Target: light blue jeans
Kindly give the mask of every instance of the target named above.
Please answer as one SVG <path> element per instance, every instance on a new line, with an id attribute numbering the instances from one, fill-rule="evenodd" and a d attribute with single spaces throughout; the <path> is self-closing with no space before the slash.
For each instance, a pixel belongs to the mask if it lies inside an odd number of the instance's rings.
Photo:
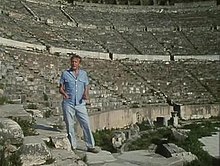
<path id="1" fill-rule="evenodd" d="M 70 142 L 73 149 L 76 149 L 77 147 L 77 142 L 74 127 L 75 121 L 75 117 L 76 117 L 80 125 L 83 130 L 83 133 L 87 148 L 93 148 L 95 145 L 94 139 L 93 135 L 91 131 L 89 118 L 87 110 L 85 105 L 80 105 L 74 106 L 66 102 L 63 102 L 62 105 L 64 116 L 64 122 L 65 120 L 67 130 L 68 138 Z"/>

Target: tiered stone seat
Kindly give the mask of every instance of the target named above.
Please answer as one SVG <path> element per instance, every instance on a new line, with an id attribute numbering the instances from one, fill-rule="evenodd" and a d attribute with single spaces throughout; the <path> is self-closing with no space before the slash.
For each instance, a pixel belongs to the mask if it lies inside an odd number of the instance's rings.
<path id="1" fill-rule="evenodd" d="M 219 55 L 220 51 L 219 52 L 220 39 L 219 41 L 220 36 L 220 32 L 218 31 L 188 31 L 184 33 L 186 34 L 186 36 L 190 39 L 193 44 L 198 50 L 200 53 L 201 54 L 215 55 Z"/>
<path id="2" fill-rule="evenodd" d="M 213 10 L 213 11 L 209 16 L 209 18 L 212 18 L 215 26 L 218 25 L 219 25 L 220 20 L 219 16 L 220 12 L 217 8 L 217 10 Z"/>
<path id="3" fill-rule="evenodd" d="M 105 87 L 99 86 L 101 85 L 96 85 L 94 80 L 90 80 L 90 100 L 91 104 L 88 108 L 90 112 L 105 111 L 109 111 L 117 109 L 124 108 L 126 107 L 125 101 L 121 98 L 115 94 L 110 91 L 110 90 Z"/>
<path id="4" fill-rule="evenodd" d="M 10 95 L 14 95 L 16 93 L 20 93 L 26 101 L 33 102 L 42 103 L 46 102 L 43 96 L 45 92 L 48 97 L 48 101 L 52 105 L 52 100 L 56 101 L 60 96 L 56 95 L 58 86 L 54 79 L 57 75 L 57 68 L 55 69 L 56 59 L 51 58 L 47 58 L 44 54 L 36 54 L 19 50 L 8 49 L 2 54 L 7 59 L 1 59 L 5 65 L 4 69 L 10 67 L 14 70 L 7 70 L 7 74 L 4 74 L 4 79 L 1 80 L 2 83 L 6 88 L 5 92 Z"/>
<path id="5" fill-rule="evenodd" d="M 172 8 L 161 9 L 157 8 L 148 10 L 143 8 L 112 8 L 108 6 L 64 6 L 62 9 L 67 15 L 62 12 L 59 5 L 40 4 L 27 1 L 23 2 L 16 0 L 10 1 L 2 0 L 0 8 L 2 11 L 0 16 L 2 21 L 0 35 L 5 38 L 51 46 L 99 52 L 110 52 L 114 54 L 142 54 L 161 55 L 168 54 L 168 51 L 175 55 L 195 55 L 218 54 L 218 49 L 219 42 L 217 39 L 219 35 L 219 11 L 216 7 L 206 11 L 204 8 L 194 10 L 186 9 L 188 10 Z M 205 38 L 209 40 L 202 40 Z"/>
<path id="6" fill-rule="evenodd" d="M 219 101 L 219 88 L 220 70 L 220 62 L 218 61 L 207 61 L 205 62 L 201 61 L 202 62 L 195 61 L 191 61 L 187 62 L 188 61 L 184 62 L 184 65 L 195 79 L 213 96 L 211 97 L 216 99 L 212 101 Z"/>
<path id="7" fill-rule="evenodd" d="M 218 10 L 215 11 L 211 10 L 199 10 L 192 11 L 194 10 L 188 10 L 190 11 L 185 11 L 173 13 L 169 13 L 169 16 L 172 18 L 176 25 L 177 25 L 183 30 L 188 30 L 195 29 L 200 30 L 204 29 L 205 30 L 209 30 L 212 25 L 213 27 L 213 23 L 217 21 L 218 18 L 215 18 L 219 12 Z M 214 12 L 218 12 L 216 13 Z"/>
<path id="8" fill-rule="evenodd" d="M 28 1 L 24 3 L 39 17 L 41 21 L 47 21 L 49 19 L 50 22 L 54 24 L 54 23 L 58 26 L 66 25 L 70 20 L 66 17 L 64 15 L 61 10 L 60 10 L 58 5 L 56 6 L 48 5 L 44 4 L 46 5 L 36 3 L 28 2 Z"/>
<path id="9" fill-rule="evenodd" d="M 68 45 L 67 48 L 75 49 L 80 50 L 92 51 L 101 52 L 106 52 L 106 51 L 100 44 L 96 43 L 92 37 L 88 35 L 87 36 L 88 31 L 85 32 L 82 28 L 78 28 L 74 27 L 70 28 L 66 27 L 67 28 L 53 28 L 53 29 L 61 38 L 65 39 L 65 43 L 58 42 L 59 44 L 63 44 L 63 47 L 65 47 L 65 45 Z"/>
<path id="10" fill-rule="evenodd" d="M 166 96 L 176 103 L 209 103 L 216 102 L 218 97 L 219 67 L 219 62 L 213 61 L 180 61 L 174 62 L 152 61 L 130 61 L 126 60 L 120 61 L 115 61 L 95 59 L 83 59 L 82 67 L 88 71 L 90 82 L 91 104 L 88 109 L 92 112 L 97 111 L 104 111 L 118 109 L 128 107 L 139 107 L 154 103 L 166 103 Z M 47 54 L 35 53 L 13 49 L 3 48 L 1 51 L 1 77 L 0 82 L 5 88 L 5 94 L 14 99 L 18 97 L 31 102 L 45 103 L 44 93 L 48 95 L 49 102 L 55 107 L 60 106 L 61 96 L 58 92 L 59 79 L 62 71 L 69 67 L 69 57 L 63 57 L 51 56 Z"/>
<path id="11" fill-rule="evenodd" d="M 140 17 L 138 17 L 139 15 L 139 13 L 129 13 L 117 12 L 116 12 L 109 13 L 105 13 L 105 18 L 114 25 L 115 29 L 119 30 L 120 32 L 129 31 L 133 32 L 134 31 L 143 31 L 145 30 L 145 26 L 142 21 Z"/>
<path id="12" fill-rule="evenodd" d="M 176 55 L 195 55 L 200 53 L 194 48 L 194 47 L 187 39 L 181 32 L 166 31 L 160 32 L 158 31 L 153 33 L 157 39 L 158 41 L 167 52 L 168 50 L 171 54 Z"/>
<path id="13" fill-rule="evenodd" d="M 17 20 L 16 18 L 12 18 L 16 21 L 17 26 L 23 30 L 23 31 L 28 33 L 28 34 L 33 37 L 29 40 L 26 40 L 26 42 L 33 43 L 37 43 L 41 44 L 58 46 L 63 47 L 64 42 L 68 47 L 68 43 L 65 41 L 66 40 L 54 32 L 52 28 L 48 26 L 43 22 L 36 21 L 32 16 L 28 15 L 23 15 L 21 19 Z"/>
<path id="14" fill-rule="evenodd" d="M 1 31 L 0 32 L 1 37 L 8 38 L 6 39 L 11 39 L 19 41 L 24 41 L 34 43 L 39 44 L 33 36 L 20 27 L 14 22 L 12 18 L 7 16 L 3 14 L 0 14 L 1 23 L 0 26 Z"/>
<path id="15" fill-rule="evenodd" d="M 136 13 L 138 14 L 138 18 L 142 19 L 141 20 L 147 28 L 147 30 L 152 31 L 165 31 L 163 30 L 169 31 L 167 30 L 171 31 L 173 30 L 175 26 L 174 22 L 171 21 L 169 17 L 168 17 L 166 13 L 162 12 L 163 10 L 162 8 L 160 13 L 160 11 L 156 12 L 150 12 L 142 14 L 143 13 Z"/>
<path id="16" fill-rule="evenodd" d="M 131 10 L 124 8 L 119 8 L 113 9 L 110 7 L 64 6 L 63 9 L 72 19 L 63 14 L 57 5 L 42 4 L 25 1 L 11 0 L 13 1 L 2 0 L 0 8 L 1 12 L 0 36 L 9 39 L 42 45 L 98 52 L 110 52 L 114 54 L 127 54 L 166 55 L 169 51 L 174 55 L 219 55 L 219 49 L 219 10 L 216 8 L 205 10 L 179 10 L 170 8 L 162 9 L 157 8 L 151 9 L 135 8 Z M 122 108 L 131 104 L 139 104 L 143 106 L 150 103 L 164 103 L 164 98 L 163 93 L 177 102 L 185 103 L 193 101 L 195 103 L 216 101 L 215 88 L 218 81 L 218 75 L 215 74 L 208 76 L 210 64 L 217 68 L 214 62 L 207 63 L 200 62 L 199 67 L 194 64 L 190 66 L 181 62 L 164 62 L 114 61 L 85 59 L 83 66 L 89 71 L 89 75 L 91 79 L 91 89 L 92 101 L 91 110 L 108 110 Z M 50 55 L 46 53 L 34 53 L 11 49 L 7 49 L 1 53 L 6 56 L 6 59 L 1 59 L 4 66 L 3 77 L 7 77 L 7 81 L 2 84 L 7 85 L 6 92 L 13 98 L 20 94 L 27 94 L 26 99 L 30 100 L 41 101 L 45 92 L 49 94 L 49 98 L 55 103 L 59 103 L 61 97 L 57 92 L 58 83 L 61 72 L 68 66 L 68 59 Z M 25 9 L 25 5 L 31 9 L 35 14 Z M 213 67 L 212 71 L 218 73 Z M 207 80 L 204 85 L 202 80 Z M 199 73 L 200 67 L 203 72 Z M 206 68 L 201 68 L 203 64 Z M 192 73 L 196 70 L 195 75 Z"/>
<path id="17" fill-rule="evenodd" d="M 4 79 L 1 79 L 0 82 L 6 87 L 5 92 L 11 99 L 16 93 L 21 96 L 23 93 L 26 101 L 39 103 L 41 104 L 46 102 L 44 98 L 44 94 L 48 95 L 48 100 L 52 107 L 60 107 L 61 100 L 61 96 L 58 91 L 59 80 L 61 74 L 65 69 L 69 68 L 69 58 L 60 58 L 39 53 L 32 53 L 24 51 L 11 49 L 7 49 L 1 53 L 5 56 L 8 55 L 6 59 L 0 59 L 2 63 L 1 63 L 3 71 L 2 71 Z M 90 112 L 112 110 L 122 108 L 126 106 L 125 100 L 110 90 L 106 87 L 100 84 L 95 80 L 89 71 L 90 78 L 91 94 L 91 105 L 87 107 L 89 108 Z M 87 64 L 90 61 L 86 60 L 83 63 Z M 15 63 L 12 61 L 16 61 Z"/>
<path id="18" fill-rule="evenodd" d="M 121 33 L 124 38 L 128 41 L 133 44 L 133 46 L 139 50 L 142 54 L 151 55 L 163 55 L 165 54 L 163 45 L 160 44 L 151 33 L 142 31 L 144 32 L 127 32 Z"/>
<path id="19" fill-rule="evenodd" d="M 138 54 L 138 52 L 125 40 L 121 37 L 119 33 L 113 30 L 112 31 L 106 30 L 101 31 L 99 30 L 87 30 L 87 32 L 90 36 L 92 38 L 96 41 L 98 42 L 111 52 L 113 53 L 130 54 Z"/>
<path id="20" fill-rule="evenodd" d="M 185 66 L 183 62 L 174 62 L 176 63 L 168 62 L 160 62 L 162 61 L 154 62 L 142 62 L 140 63 L 128 62 L 126 60 L 125 64 L 132 67 L 138 73 L 143 77 L 147 79 L 149 83 L 151 83 L 155 88 L 159 89 L 170 98 L 176 102 L 179 103 L 206 103 L 211 101 L 215 101 L 215 99 L 213 95 L 195 78 L 194 79 L 194 75 L 190 74 L 187 70 L 187 66 Z M 201 68 L 197 69 L 198 70 L 202 70 L 199 72 L 203 73 L 204 68 L 203 70 L 202 65 Z M 215 62 L 211 64 L 215 64 L 215 68 L 216 66 Z M 207 62 L 203 62 L 204 65 Z M 197 66 L 196 63 L 193 65 Z M 215 86 L 217 85 L 212 85 Z"/>
<path id="21" fill-rule="evenodd" d="M 66 7 L 64 10 L 73 18 L 74 18 L 76 22 L 77 22 L 79 27 L 89 28 L 94 29 L 99 28 L 110 29 L 112 28 L 112 24 L 108 21 L 108 14 L 105 12 L 89 10 L 85 9 L 87 8 L 79 7 Z"/>
<path id="22" fill-rule="evenodd" d="M 154 103 L 163 103 L 165 102 L 163 96 L 160 94 L 155 94 L 155 91 L 150 87 L 140 78 L 133 73 L 134 74 L 131 73 L 127 67 L 117 61 L 95 60 L 90 60 L 89 65 L 90 66 L 85 66 L 93 79 L 98 81 L 100 85 L 106 87 L 114 93 L 121 97 L 121 98 L 126 100 L 127 102 L 132 104 L 131 106 L 135 104 L 139 104 L 140 106 L 144 106 L 145 104 Z"/>
<path id="23" fill-rule="evenodd" d="M 20 13 L 16 15 L 19 16 L 19 14 L 29 14 L 28 12 L 22 4 L 23 3 L 19 3 L 21 2 L 17 0 L 10 0 L 12 1 L 5 0 L 1 0 L 1 4 L 0 9 L 10 12 L 15 13 Z"/>

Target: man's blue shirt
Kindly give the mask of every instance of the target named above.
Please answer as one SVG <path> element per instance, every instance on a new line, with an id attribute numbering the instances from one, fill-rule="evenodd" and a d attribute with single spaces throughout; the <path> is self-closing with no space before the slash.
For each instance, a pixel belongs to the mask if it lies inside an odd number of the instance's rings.
<path id="1" fill-rule="evenodd" d="M 69 97 L 69 99 L 64 99 L 64 102 L 66 102 L 69 104 L 74 105 L 85 104 L 85 102 L 83 100 L 83 95 L 86 87 L 89 83 L 88 77 L 86 71 L 80 69 L 77 77 L 76 77 L 71 69 L 67 69 L 69 70 L 64 71 L 61 76 L 60 80 L 60 84 L 64 85 L 65 92 L 66 92 Z"/>

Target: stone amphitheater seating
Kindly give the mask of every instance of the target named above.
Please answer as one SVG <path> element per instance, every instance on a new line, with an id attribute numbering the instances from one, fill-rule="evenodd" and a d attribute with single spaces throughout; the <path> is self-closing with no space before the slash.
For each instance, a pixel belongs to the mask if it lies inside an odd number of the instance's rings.
<path id="1" fill-rule="evenodd" d="M 11 49 L 2 52 L 4 57 L 8 55 L 6 59 L 1 59 L 2 70 L 3 68 L 2 74 L 5 80 L 1 80 L 3 85 L 7 85 L 6 91 L 11 98 L 14 93 L 27 94 L 26 99 L 29 101 L 39 101 L 44 102 L 42 97 L 44 93 L 48 94 L 50 100 L 54 100 L 54 103 L 58 103 L 60 96 L 57 91 L 60 74 L 67 66 L 69 60 L 51 56 L 40 53 L 33 53 Z M 154 92 L 136 77 L 129 73 L 128 69 L 118 62 L 117 61 L 85 59 L 82 66 L 88 71 L 91 84 L 91 110 L 94 109 L 101 111 L 126 107 L 130 107 L 133 103 L 143 105 L 149 103 L 164 103 L 164 99 L 161 97 L 154 94 Z M 6 74 L 10 76 L 6 79 Z M 13 63 L 14 59 L 17 62 Z"/>
<path id="2" fill-rule="evenodd" d="M 193 30 L 191 29 L 197 30 L 195 29 L 200 30 L 204 29 L 205 30 L 209 30 L 211 26 L 219 25 L 218 24 L 219 20 L 218 16 L 220 13 L 220 12 L 218 9 L 214 10 L 203 10 L 205 9 L 198 11 L 188 10 L 190 11 L 184 11 L 176 13 L 169 13 L 169 15 L 175 23 L 177 25 L 183 30 Z"/>
<path id="3" fill-rule="evenodd" d="M 124 8 L 118 8 L 112 9 L 111 7 L 73 6 L 67 5 L 61 8 L 61 6 L 56 4 L 51 5 L 34 3 L 29 1 L 21 2 L 17 0 L 10 1 L 2 0 L 0 6 L 1 13 L 0 18 L 2 21 L 0 25 L 0 37 L 49 47 L 51 46 L 78 50 L 93 51 L 94 54 L 100 52 L 116 54 L 147 55 L 163 55 L 168 56 L 172 54 L 176 56 L 199 55 L 219 55 L 220 34 L 219 29 L 219 8 L 214 8 L 207 10 L 203 8 L 194 10 L 187 9 L 167 8 L 131 8 L 131 10 Z M 218 93 L 219 66 L 217 62 L 213 61 L 190 61 L 165 62 L 161 61 L 150 62 L 148 61 L 128 60 L 118 61 L 85 58 L 83 66 L 89 73 L 91 85 L 91 98 L 92 104 L 89 106 L 90 112 L 101 111 L 131 107 L 142 107 L 148 104 L 165 103 L 168 96 L 176 103 L 211 103 L 217 101 Z M 60 96 L 57 91 L 60 74 L 68 65 L 68 57 L 62 57 L 58 55 L 52 55 L 45 52 L 30 52 L 1 46 L 1 50 L 0 62 L 1 68 L 0 83 L 5 86 L 5 93 L 12 99 L 21 98 L 31 102 L 38 101 L 44 103 L 43 94 L 47 93 L 49 97 L 49 102 L 53 103 L 54 107 L 59 105 L 61 100 Z"/>
<path id="4" fill-rule="evenodd" d="M 189 55 L 207 55 L 219 54 L 219 40 L 216 39 L 220 36 L 219 27 L 220 20 L 218 16 L 220 12 L 217 6 L 210 9 L 203 7 L 199 8 L 183 8 L 179 9 L 175 7 L 165 8 L 156 8 L 132 7 L 128 8 L 118 7 L 113 8 L 110 6 L 88 6 L 84 5 L 78 6 L 72 6 L 68 5 L 61 7 L 60 5 L 52 3 L 51 5 L 30 1 L 21 2 L 17 0 L 9 1 L 3 0 L 0 7 L 2 24 L 0 26 L 2 30 L 0 34 L 3 37 L 15 40 L 41 44 L 48 46 L 52 46 L 99 52 L 110 52 L 114 54 L 129 54 L 134 55 L 138 54 L 149 55 L 168 55 L 170 53 L 176 56 Z M 206 37 L 209 40 L 202 40 Z M 200 46 L 201 40 L 203 44 Z"/>
<path id="5" fill-rule="evenodd" d="M 216 74 L 218 74 L 219 67 L 217 67 L 218 62 L 201 62 L 204 66 L 204 68 L 196 63 L 179 62 L 175 63 L 169 62 L 160 62 L 162 61 L 155 62 L 151 62 L 145 61 L 147 62 L 142 62 L 138 64 L 138 65 L 132 62 L 123 62 L 129 66 L 140 74 L 143 78 L 147 78 L 150 83 L 162 91 L 166 94 L 171 98 L 175 100 L 176 103 L 188 103 L 192 102 L 199 103 L 205 103 L 209 102 L 216 101 L 216 94 L 213 95 L 217 90 L 218 85 L 216 84 L 219 78 Z M 211 77 L 207 75 L 212 75 L 209 83 L 213 79 L 212 85 L 212 89 L 207 88 L 205 81 L 203 83 L 199 81 L 199 79 L 203 80 Z M 209 69 L 208 65 L 213 72 L 208 74 Z M 216 68 L 210 67 L 214 65 Z"/>
<path id="6" fill-rule="evenodd" d="M 193 31 L 195 32 L 190 31 L 185 33 L 188 39 L 189 37 L 190 39 L 193 44 L 199 51 L 200 55 L 202 54 L 219 55 L 219 51 L 218 48 L 219 44 L 218 39 L 220 36 L 218 31 L 217 33 L 214 31 Z M 209 45 L 207 43 L 208 41 Z"/>
<path id="7" fill-rule="evenodd" d="M 158 32 L 154 32 L 154 34 L 157 38 L 157 40 L 161 45 L 163 48 L 168 50 L 172 52 L 172 54 L 177 55 L 197 55 L 197 54 L 201 55 L 201 53 L 196 50 L 195 49 L 194 43 L 189 42 L 187 37 L 181 32 L 175 31 L 177 32 L 169 31 L 165 31 L 161 32 L 157 31 Z"/>
<path id="8" fill-rule="evenodd" d="M 88 71 L 91 85 L 90 91 L 91 95 L 91 104 L 89 107 L 90 112 L 111 110 L 132 107 L 143 107 L 148 104 L 166 103 L 167 97 L 171 99 L 176 103 L 187 104 L 212 103 L 218 101 L 218 96 L 219 62 L 213 61 L 197 61 L 193 60 L 172 62 L 154 61 L 145 61 L 129 60 L 115 61 L 84 58 L 81 66 Z M 43 94 L 47 94 L 51 103 L 55 104 L 53 107 L 60 106 L 61 97 L 58 92 L 58 82 L 62 71 L 68 67 L 69 58 L 53 56 L 46 53 L 35 53 L 14 49 L 3 48 L 1 51 L 1 78 L 0 83 L 5 86 L 5 92 L 11 99 L 22 98 L 30 102 L 35 102 L 44 103 Z"/>

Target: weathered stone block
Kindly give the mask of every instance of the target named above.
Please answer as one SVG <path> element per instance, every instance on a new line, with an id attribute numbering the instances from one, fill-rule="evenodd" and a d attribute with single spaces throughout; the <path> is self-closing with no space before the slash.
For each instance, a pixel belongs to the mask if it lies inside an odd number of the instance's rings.
<path id="1" fill-rule="evenodd" d="M 157 150 L 156 148 L 156 153 L 157 153 L 163 156 L 168 158 L 169 157 L 176 156 L 173 154 L 177 154 L 180 153 L 185 152 L 185 150 L 172 143 L 167 143 L 169 144 L 164 144 L 158 145 Z"/>
<path id="2" fill-rule="evenodd" d="M 0 95 L 3 95 L 4 94 L 4 90 L 2 89 L 0 89 Z"/>
<path id="3" fill-rule="evenodd" d="M 46 163 L 46 161 L 52 158 L 50 150 L 48 148 L 45 143 L 40 137 L 32 136 L 27 136 L 29 137 L 25 137 L 24 140 L 23 144 L 18 150 L 21 155 L 20 155 L 23 165 L 23 166 L 27 166 L 40 165 Z"/>
<path id="4" fill-rule="evenodd" d="M 172 130 L 173 135 L 175 138 L 176 139 L 179 141 L 183 141 L 188 137 L 187 133 L 191 131 L 190 130 L 186 130 L 185 128 L 185 130 L 183 129 L 179 130 L 181 129 L 178 130 L 174 128 L 170 129 Z"/>
<path id="5" fill-rule="evenodd" d="M 65 149 L 69 151 L 71 151 L 71 146 L 69 141 L 66 135 L 67 134 L 59 134 L 61 135 L 51 136 L 51 140 L 55 146 L 55 148 L 60 149 Z"/>
<path id="6" fill-rule="evenodd" d="M 54 165 L 59 166 L 86 166 L 86 164 L 81 160 L 79 160 L 79 156 L 77 155 L 72 151 L 68 151 L 61 149 L 52 149 L 51 153 L 52 153 L 53 156 L 56 161 L 55 160 L 56 164 Z"/>
<path id="7" fill-rule="evenodd" d="M 20 118 L 22 120 L 26 120 L 31 122 L 32 121 L 32 117 L 31 114 L 28 113 L 24 110 L 23 105 L 19 104 L 7 104 L 9 105 L 4 105 L 0 106 L 0 117 L 5 117 L 5 118 L 9 117 L 16 118 Z"/>
<path id="8" fill-rule="evenodd" d="M 0 142 L 6 141 L 6 140 L 10 142 L 12 144 L 21 144 L 23 141 L 24 135 L 22 130 L 20 126 L 14 121 L 10 119 L 6 118 L 0 118 Z"/>
<path id="9" fill-rule="evenodd" d="M 34 117 L 38 117 L 43 118 L 43 114 L 40 110 L 36 109 L 27 109 L 25 110 L 29 113 Z"/>

